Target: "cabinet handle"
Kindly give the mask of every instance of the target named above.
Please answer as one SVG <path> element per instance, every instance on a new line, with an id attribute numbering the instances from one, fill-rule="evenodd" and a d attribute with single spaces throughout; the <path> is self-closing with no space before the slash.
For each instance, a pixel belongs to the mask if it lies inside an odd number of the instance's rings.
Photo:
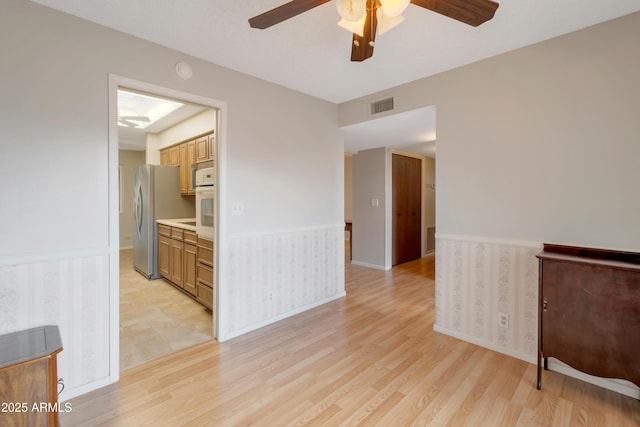
<path id="1" fill-rule="evenodd" d="M 544 299 L 543 297 L 543 302 L 542 307 L 544 312 L 548 311 L 547 310 L 548 302 L 546 296 Z"/>

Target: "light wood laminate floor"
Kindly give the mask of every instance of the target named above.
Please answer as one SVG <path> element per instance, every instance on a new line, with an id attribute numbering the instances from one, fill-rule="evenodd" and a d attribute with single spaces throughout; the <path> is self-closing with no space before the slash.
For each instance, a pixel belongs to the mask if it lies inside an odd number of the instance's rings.
<path id="1" fill-rule="evenodd" d="M 131 368 L 193 345 L 212 339 L 212 313 L 204 307 L 162 279 L 156 280 L 148 280 L 133 269 L 132 249 L 126 249 L 120 251 L 120 367 L 121 371 Z"/>
<path id="2" fill-rule="evenodd" d="M 346 264 L 347 296 L 224 343 L 209 341 L 124 372 L 120 382 L 72 400 L 72 412 L 60 415 L 64 426 L 287 426 L 491 426 L 640 426 L 640 401 L 552 372 L 544 372 L 542 392 L 535 389 L 536 366 L 433 331 L 434 311 L 434 259 L 426 258 L 397 266 L 386 272 Z"/>

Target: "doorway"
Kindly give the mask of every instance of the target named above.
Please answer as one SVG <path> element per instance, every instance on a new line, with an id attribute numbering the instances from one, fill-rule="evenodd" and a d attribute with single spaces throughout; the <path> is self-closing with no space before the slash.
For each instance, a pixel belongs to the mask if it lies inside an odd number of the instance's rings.
<path id="1" fill-rule="evenodd" d="M 224 170 L 224 157 L 220 155 L 224 141 L 223 125 L 226 121 L 226 104 L 212 99 L 157 86 L 114 75 L 109 75 L 109 116 L 110 200 L 118 202 L 110 204 L 110 242 L 116 242 L 110 245 L 110 351 L 111 381 L 117 381 L 121 370 L 153 359 L 196 343 L 217 337 L 217 291 L 214 295 L 214 308 L 203 317 L 204 307 L 162 279 L 150 280 L 133 270 L 129 249 L 120 250 L 120 212 L 122 208 L 121 189 L 122 160 L 119 149 L 118 122 L 118 90 L 123 88 L 160 98 L 200 107 L 202 109 L 216 112 L 214 126 L 217 136 L 216 165 L 220 176 Z M 128 343 L 138 341 L 142 352 L 129 360 L 121 359 L 122 352 L 131 350 Z M 144 156 L 144 163 L 159 164 L 159 153 L 146 152 Z M 212 260 L 214 290 L 218 282 L 218 255 Z M 180 327 L 195 330 L 196 341 L 182 333 Z M 206 319 L 207 324 L 192 328 L 193 318 Z M 219 205 L 224 200 L 218 196 L 216 228 L 220 227 Z M 216 233 L 214 240 L 216 247 L 220 247 L 221 233 Z M 150 317 L 158 314 L 155 325 L 148 328 Z M 156 344 L 169 336 L 170 345 Z M 217 187 L 218 195 L 224 183 L 219 180 Z M 137 314 L 142 321 L 137 325 L 134 319 Z M 120 325 L 131 328 L 124 333 Z M 153 335 L 144 336 L 144 328 Z M 145 308 L 139 301 L 149 302 Z M 196 314 L 191 316 L 184 313 Z"/>

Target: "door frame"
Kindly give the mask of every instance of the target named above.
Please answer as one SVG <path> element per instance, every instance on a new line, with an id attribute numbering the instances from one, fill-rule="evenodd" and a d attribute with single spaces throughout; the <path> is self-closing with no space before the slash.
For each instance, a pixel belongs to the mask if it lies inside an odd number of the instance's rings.
<path id="1" fill-rule="evenodd" d="M 217 109 L 216 152 L 217 189 L 216 218 L 214 240 L 215 249 L 213 262 L 214 268 L 214 304 L 212 317 L 214 338 L 219 338 L 219 331 L 223 330 L 219 313 L 220 299 L 220 288 L 223 284 L 225 262 L 219 262 L 226 257 L 227 237 L 226 216 L 221 206 L 226 206 L 226 160 L 227 146 L 226 135 L 228 110 L 226 102 L 141 81 L 110 73 L 108 77 L 108 143 L 109 239 L 109 358 L 110 383 L 119 381 L 120 372 L 119 307 L 120 274 L 119 252 L 119 157 L 117 115 L 117 92 L 120 87 L 127 88 Z"/>

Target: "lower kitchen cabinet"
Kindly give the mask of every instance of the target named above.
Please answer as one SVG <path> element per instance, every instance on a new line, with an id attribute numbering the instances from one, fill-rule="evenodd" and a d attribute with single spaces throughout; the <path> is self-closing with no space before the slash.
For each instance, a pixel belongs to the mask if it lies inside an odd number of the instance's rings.
<path id="1" fill-rule="evenodd" d="M 163 224 L 158 224 L 158 265 L 160 274 L 169 282 L 187 293 L 207 308 L 212 309 L 213 293 L 213 264 L 212 251 L 213 243 L 205 239 L 200 239 L 195 232 L 178 227 L 174 227 Z"/>
<path id="2" fill-rule="evenodd" d="M 159 272 L 163 277 L 170 278 L 171 276 L 171 263 L 170 259 L 171 255 L 171 245 L 172 241 L 171 236 L 163 235 L 161 230 L 158 236 L 158 268 Z"/>
<path id="3" fill-rule="evenodd" d="M 213 310 L 213 298 L 214 294 L 213 289 L 213 241 L 198 237 L 198 244 L 197 281 L 197 300 L 203 305 Z"/>
<path id="4" fill-rule="evenodd" d="M 192 295 L 197 296 L 197 235 L 193 232 L 185 230 L 184 235 L 183 262 L 183 289 Z"/>
<path id="5" fill-rule="evenodd" d="M 170 280 L 179 287 L 183 288 L 183 262 L 184 243 L 181 241 L 174 238 L 171 243 L 171 269 Z"/>

